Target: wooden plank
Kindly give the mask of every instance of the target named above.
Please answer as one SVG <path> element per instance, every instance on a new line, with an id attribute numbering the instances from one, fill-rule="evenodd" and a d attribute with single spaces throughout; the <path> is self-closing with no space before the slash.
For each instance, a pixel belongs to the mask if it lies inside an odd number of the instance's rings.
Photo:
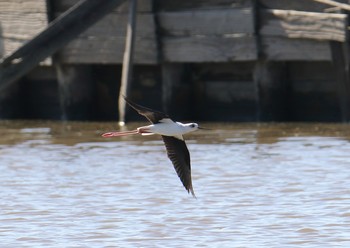
<path id="1" fill-rule="evenodd" d="M 272 9 L 291 10 L 301 11 L 320 12 L 325 12 L 330 6 L 326 4 L 319 3 L 312 0 L 281 0 L 259 0 L 259 5 L 264 8 Z"/>
<path id="2" fill-rule="evenodd" d="M 125 41 L 127 22 L 127 15 L 114 13 L 108 15 L 95 24 L 93 25 L 64 47 L 58 54 L 58 60 L 62 63 L 122 63 L 125 45 Z M 138 64 L 156 64 L 158 59 L 154 19 L 152 14 L 138 14 L 137 16 L 135 40 L 135 47 L 134 62 Z"/>
<path id="3" fill-rule="evenodd" d="M 331 40 L 343 42 L 346 40 L 347 22 L 347 14 L 315 13 L 301 11 L 285 10 L 262 10 L 260 13 L 261 21 L 262 25 L 260 29 L 260 34 L 266 36 L 275 36 L 291 38 L 302 38 L 322 40 Z"/>
<path id="4" fill-rule="evenodd" d="M 255 39 L 253 36 L 230 37 L 209 37 L 192 37 L 168 38 L 163 38 L 162 42 L 163 50 L 163 57 L 165 62 L 216 62 L 239 61 L 248 61 L 257 59 L 257 51 Z"/>
<path id="5" fill-rule="evenodd" d="M 128 14 L 110 13 L 102 18 L 102 19 L 93 25 L 92 25 L 86 30 L 82 33 L 78 35 L 76 39 L 81 39 L 80 43 L 84 39 L 89 39 L 97 37 L 105 38 L 112 37 L 126 37 Z M 137 34 L 136 32 L 137 37 L 142 37 L 155 38 L 155 27 L 154 18 L 153 14 L 147 14 L 138 14 L 136 20 L 137 18 Z"/>
<path id="6" fill-rule="evenodd" d="M 178 11 L 194 9 L 198 10 L 203 9 L 217 9 L 238 8 L 251 8 L 253 5 L 252 0 L 190 0 L 192 1 L 185 0 L 169 1 L 160 0 L 156 1 L 156 3 L 158 11 Z"/>
<path id="7" fill-rule="evenodd" d="M 313 61 L 331 61 L 331 53 L 330 49 L 329 42 L 325 41 L 321 41 L 305 39 L 291 39 L 279 37 L 265 37 L 267 36 L 261 38 L 262 52 L 267 60 L 276 61 L 294 61 L 298 60 Z"/>
<path id="8" fill-rule="evenodd" d="M 221 35 L 238 33 L 253 34 L 254 32 L 254 25 L 252 9 L 248 8 L 242 9 L 229 9 L 207 10 L 184 11 L 178 12 L 162 12 L 158 13 L 159 24 L 161 29 L 166 35 L 175 36 L 208 35 Z"/>
<path id="9" fill-rule="evenodd" d="M 91 63 L 114 64 L 121 64 L 123 60 L 125 41 L 125 37 L 110 37 L 106 38 L 97 36 L 89 39 L 76 39 L 71 42 L 63 49 L 58 53 L 57 58 L 60 63 Z M 157 45 L 155 39 L 151 39 L 139 37 L 136 37 L 135 41 L 134 62 L 137 64 L 155 64 L 158 62 L 157 49 Z"/>
<path id="10" fill-rule="evenodd" d="M 1 27 L 2 31 L 0 35 L 1 37 L 8 38 L 27 39 L 32 37 L 42 30 L 46 27 L 48 23 L 47 21 L 46 14 L 38 13 L 10 13 L 4 14 L 0 12 Z"/>
<path id="11" fill-rule="evenodd" d="M 9 0 L 0 0 L 0 13 L 4 14 L 5 13 L 45 13 L 46 15 L 46 1 L 44 0 Z"/>
<path id="12" fill-rule="evenodd" d="M 59 11 L 64 11 L 68 9 L 78 2 L 80 1 L 78 0 L 52 0 L 50 1 L 54 4 L 55 11 L 61 12 Z M 139 0 L 138 3 L 137 13 L 148 12 L 152 12 L 153 8 L 153 0 Z M 119 13 L 128 13 L 128 2 L 126 2 L 115 8 L 112 12 Z"/>
<path id="13" fill-rule="evenodd" d="M 34 1 L 35 0 L 22 1 L 18 0 L 10 1 L 0 0 L 0 55 L 4 56 L 8 55 L 17 49 L 23 44 L 32 38 L 40 32 L 45 29 L 48 23 L 46 11 L 46 3 L 44 0 L 40 0 Z"/>
<path id="14" fill-rule="evenodd" d="M 340 9 L 350 11 L 350 6 L 349 4 L 341 3 L 337 2 L 339 1 L 327 0 L 312 0 L 323 4 L 326 4 L 333 7 L 336 7 Z"/>

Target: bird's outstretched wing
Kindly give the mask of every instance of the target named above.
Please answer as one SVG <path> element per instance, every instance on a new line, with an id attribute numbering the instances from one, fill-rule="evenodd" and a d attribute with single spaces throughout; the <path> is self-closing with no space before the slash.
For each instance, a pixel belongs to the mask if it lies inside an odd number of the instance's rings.
<path id="1" fill-rule="evenodd" d="M 190 155 L 185 142 L 184 140 L 181 140 L 172 136 L 162 136 L 164 142 L 166 147 L 168 157 L 172 162 L 177 173 L 180 179 L 187 191 L 193 195 L 195 197 L 194 191 L 192 185 L 191 174 Z"/>
<path id="2" fill-rule="evenodd" d="M 156 110 L 153 110 L 149 108 L 142 106 L 133 102 L 124 96 L 125 101 L 134 109 L 141 115 L 145 116 L 150 122 L 154 124 L 158 123 L 163 119 L 168 118 L 170 117 L 166 114 Z"/>

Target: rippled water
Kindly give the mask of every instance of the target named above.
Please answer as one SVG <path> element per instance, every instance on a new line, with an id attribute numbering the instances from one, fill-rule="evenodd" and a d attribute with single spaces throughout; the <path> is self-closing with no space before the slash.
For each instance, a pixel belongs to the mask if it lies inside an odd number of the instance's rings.
<path id="1" fill-rule="evenodd" d="M 114 123 L 5 122 L 0 122 L 0 241 L 1 247 L 201 247 L 350 247 L 350 158 L 350 125 L 304 124 L 205 124 L 214 130 L 197 132 L 187 136 L 188 144 L 192 159 L 193 186 L 198 199 L 192 198 L 183 188 L 170 162 L 167 158 L 161 140 L 156 136 L 104 139 L 99 137 L 102 132 L 115 129 Z"/>

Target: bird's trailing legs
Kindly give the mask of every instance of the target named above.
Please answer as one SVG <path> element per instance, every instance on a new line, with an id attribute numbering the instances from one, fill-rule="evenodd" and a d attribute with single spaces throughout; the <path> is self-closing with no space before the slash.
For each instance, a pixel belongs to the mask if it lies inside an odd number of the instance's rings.
<path id="1" fill-rule="evenodd" d="M 109 132 L 102 134 L 102 137 L 106 138 L 111 137 L 126 136 L 130 135 L 139 134 L 138 130 L 137 129 L 135 130 L 130 131 L 114 132 Z"/>
<path id="2" fill-rule="evenodd" d="M 134 130 L 128 131 L 112 132 L 108 132 L 101 135 L 101 136 L 105 138 L 114 137 L 125 136 L 138 134 L 145 135 L 152 135 L 155 133 L 149 132 L 149 131 L 147 127 L 140 127 Z"/>

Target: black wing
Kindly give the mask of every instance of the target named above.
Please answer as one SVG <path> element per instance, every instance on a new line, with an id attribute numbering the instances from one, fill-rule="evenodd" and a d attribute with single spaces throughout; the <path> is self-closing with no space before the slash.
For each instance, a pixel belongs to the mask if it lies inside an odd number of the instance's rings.
<path id="1" fill-rule="evenodd" d="M 192 192 L 190 193 L 195 197 L 194 191 L 193 190 L 191 176 L 190 155 L 185 142 L 184 140 L 181 140 L 172 136 L 162 136 L 164 142 L 166 147 L 168 157 L 172 162 L 177 173 L 181 181 L 188 192 Z"/>
<path id="2" fill-rule="evenodd" d="M 170 117 L 166 114 L 159 111 L 153 110 L 149 108 L 145 107 L 144 107 L 133 102 L 124 96 L 125 101 L 134 109 L 141 115 L 145 116 L 150 122 L 154 124 L 165 118 L 169 118 Z"/>

